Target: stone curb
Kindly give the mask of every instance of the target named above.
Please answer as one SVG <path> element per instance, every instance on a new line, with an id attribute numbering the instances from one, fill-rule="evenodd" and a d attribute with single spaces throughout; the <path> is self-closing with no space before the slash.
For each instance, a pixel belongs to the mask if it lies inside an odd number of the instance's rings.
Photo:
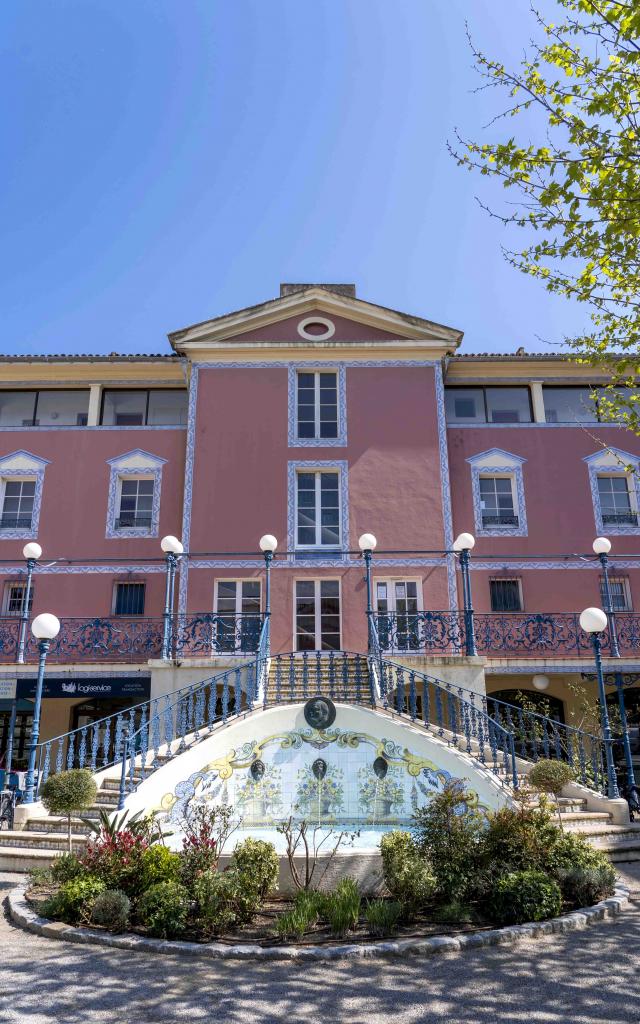
<path id="1" fill-rule="evenodd" d="M 10 892 L 7 899 L 11 920 L 26 930 L 44 937 L 112 948 L 192 957 L 200 960 L 223 959 L 292 960 L 331 960 L 450 953 L 501 945 L 582 929 L 599 921 L 618 916 L 628 904 L 628 888 L 617 886 L 614 896 L 595 905 L 549 920 L 456 936 L 439 936 L 377 942 L 366 944 L 356 943 L 330 947 L 313 946 L 305 947 L 282 946 L 265 948 L 254 944 L 227 945 L 222 943 L 201 944 L 185 941 L 172 941 L 148 938 L 131 934 L 117 935 L 67 925 L 40 917 L 29 906 L 25 898 L 26 886 L 19 886 Z"/>

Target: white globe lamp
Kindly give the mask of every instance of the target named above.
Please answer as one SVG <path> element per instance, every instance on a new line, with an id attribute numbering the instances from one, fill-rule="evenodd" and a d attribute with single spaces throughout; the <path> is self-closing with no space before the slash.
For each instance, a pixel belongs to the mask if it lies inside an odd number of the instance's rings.
<path id="1" fill-rule="evenodd" d="M 371 533 L 363 533 L 360 537 L 358 543 L 361 551 L 373 551 L 377 546 L 377 538 Z"/>
<path id="2" fill-rule="evenodd" d="M 595 607 L 588 607 L 582 611 L 579 617 L 579 622 L 582 629 L 589 634 L 603 632 L 607 627 L 607 616 L 602 609 Z"/>
<path id="3" fill-rule="evenodd" d="M 463 550 L 472 550 L 475 545 L 475 539 L 473 535 L 469 533 L 463 532 L 458 535 L 453 544 L 453 549 L 455 552 L 459 552 Z"/>
<path id="4" fill-rule="evenodd" d="M 179 539 L 172 535 L 167 535 L 161 539 L 161 550 L 167 554 L 181 555 L 184 551 L 183 545 Z"/>
<path id="5" fill-rule="evenodd" d="M 23 555 L 26 560 L 32 559 L 36 560 L 40 558 L 42 554 L 42 547 L 36 542 L 28 542 L 23 548 Z"/>
<path id="6" fill-rule="evenodd" d="M 275 536 L 269 534 L 265 534 L 260 539 L 259 544 L 260 550 L 264 553 L 268 552 L 272 554 L 276 551 L 278 542 Z"/>
<path id="7" fill-rule="evenodd" d="M 31 625 L 31 630 L 35 638 L 41 640 L 53 640 L 59 633 L 61 626 L 59 619 L 54 615 L 50 613 L 42 613 L 35 617 Z"/>

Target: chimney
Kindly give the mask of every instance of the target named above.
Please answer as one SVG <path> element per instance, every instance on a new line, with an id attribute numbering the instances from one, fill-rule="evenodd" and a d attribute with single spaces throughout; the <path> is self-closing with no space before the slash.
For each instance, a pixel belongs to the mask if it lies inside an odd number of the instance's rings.
<path id="1" fill-rule="evenodd" d="M 302 283 L 280 283 L 280 297 L 284 297 L 310 288 L 318 288 L 339 294 L 347 297 L 356 298 L 356 288 L 355 284 Z"/>

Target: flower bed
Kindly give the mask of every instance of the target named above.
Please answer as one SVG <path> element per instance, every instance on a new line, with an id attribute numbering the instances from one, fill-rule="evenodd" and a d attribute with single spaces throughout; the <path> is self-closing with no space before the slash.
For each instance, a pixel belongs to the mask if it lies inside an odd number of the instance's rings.
<path id="1" fill-rule="evenodd" d="M 82 857 L 67 854 L 56 861 L 49 873 L 35 872 L 26 898 L 43 918 L 115 933 L 132 932 L 140 936 L 200 943 L 251 944 L 269 948 L 285 945 L 315 946 L 394 939 L 401 942 L 436 935 L 457 935 L 551 919 L 612 895 L 616 876 L 605 856 L 575 834 L 566 834 L 553 821 L 549 808 L 521 806 L 481 816 L 459 783 L 450 783 L 415 815 L 413 832 L 388 832 L 380 842 L 386 890 L 377 898 L 363 897 L 354 879 L 343 878 L 332 891 L 326 891 L 312 829 L 305 821 L 282 823 L 290 863 L 304 852 L 304 869 L 293 872 L 298 891 L 292 899 L 277 896 L 279 859 L 271 843 L 250 838 L 238 844 L 225 871 L 217 869 L 222 849 L 237 826 L 231 807 L 197 805 L 185 823 L 186 842 L 179 853 L 170 852 L 152 818 L 104 818 L 97 836 Z M 341 844 L 339 834 L 327 863 Z"/>

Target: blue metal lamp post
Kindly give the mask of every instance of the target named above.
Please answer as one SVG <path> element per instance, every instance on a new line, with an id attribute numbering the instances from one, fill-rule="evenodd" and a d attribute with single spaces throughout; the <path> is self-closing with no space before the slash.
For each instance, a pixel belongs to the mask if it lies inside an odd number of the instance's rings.
<path id="1" fill-rule="evenodd" d="M 29 615 L 33 573 L 37 560 L 42 556 L 42 547 L 35 542 L 30 542 L 23 547 L 23 555 L 26 560 L 27 575 L 21 603 L 21 616 L 19 638 L 17 654 L 17 664 L 24 664 L 25 659 L 26 637 Z"/>
<path id="2" fill-rule="evenodd" d="M 31 733 L 28 758 L 28 766 L 25 789 L 25 803 L 34 803 L 35 789 L 35 779 L 36 757 L 39 737 L 42 697 L 46 657 L 52 640 L 58 635 L 60 628 L 60 622 L 57 617 L 49 613 L 42 613 L 33 620 L 31 628 L 33 635 L 39 642 L 39 663 Z"/>
<path id="3" fill-rule="evenodd" d="M 589 607 L 580 614 L 579 620 L 581 628 L 590 635 L 594 652 L 603 737 L 605 747 L 608 787 L 608 797 L 617 799 L 619 795 L 612 748 L 613 742 L 606 700 L 606 696 L 602 662 L 602 644 L 601 635 L 607 627 L 607 617 L 603 610 L 595 607 Z"/>
<path id="4" fill-rule="evenodd" d="M 615 615 L 612 599 L 608 569 L 608 556 L 612 545 L 607 537 L 598 537 L 593 543 L 593 550 L 599 558 L 602 569 L 604 603 L 608 621 L 610 652 L 612 657 L 619 658 L 620 654 Z M 635 785 L 635 776 L 628 727 L 624 694 L 624 683 L 622 673 L 616 671 L 614 675 L 616 687 L 620 714 L 627 783 L 628 787 Z"/>
<path id="5" fill-rule="evenodd" d="M 374 534 L 366 533 L 359 537 L 359 547 L 362 553 L 365 564 L 366 597 L 367 603 L 368 641 L 370 651 L 372 649 L 373 629 L 373 598 L 371 574 L 371 567 L 372 555 L 377 545 L 377 540 Z"/>
<path id="6" fill-rule="evenodd" d="M 277 546 L 277 539 L 272 535 L 263 535 L 259 541 L 259 545 L 264 557 L 265 563 L 265 608 L 266 634 L 265 657 L 270 658 L 270 627 L 271 605 L 271 583 L 270 579 L 271 563 L 274 557 Z"/>
<path id="7" fill-rule="evenodd" d="M 453 551 L 459 554 L 460 565 L 462 577 L 465 636 L 465 654 L 470 657 L 477 655 L 470 575 L 470 553 L 475 545 L 475 537 L 468 533 L 460 533 L 453 544 Z"/>
<path id="8" fill-rule="evenodd" d="M 175 573 L 178 560 L 184 550 L 182 543 L 175 536 L 169 535 L 162 538 L 161 547 L 166 556 L 165 603 L 163 617 L 163 623 L 162 660 L 169 660 L 172 644 Z"/>

